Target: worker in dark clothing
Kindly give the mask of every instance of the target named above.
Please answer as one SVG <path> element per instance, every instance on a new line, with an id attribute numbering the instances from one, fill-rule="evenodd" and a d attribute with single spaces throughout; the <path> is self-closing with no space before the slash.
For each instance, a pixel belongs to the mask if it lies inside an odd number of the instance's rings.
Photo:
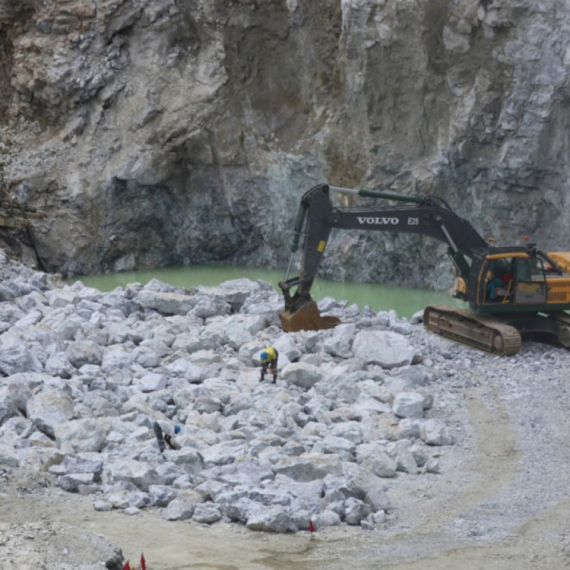
<path id="1" fill-rule="evenodd" d="M 262 368 L 261 372 L 260 383 L 264 380 L 265 375 L 269 369 L 271 371 L 273 378 L 273 383 L 276 383 L 277 378 L 277 374 L 278 352 L 275 348 L 270 346 L 266 348 L 261 352 L 260 356 L 260 360 Z"/>
<path id="2" fill-rule="evenodd" d="M 509 284 L 513 278 L 513 270 L 507 270 L 506 272 L 502 272 L 488 283 L 486 287 L 486 291 L 487 297 L 491 300 L 497 300 L 498 297 L 505 298 L 510 290 Z"/>
<path id="3" fill-rule="evenodd" d="M 153 429 L 158 442 L 160 452 L 164 451 L 167 444 L 170 449 L 180 450 L 180 444 L 175 441 L 175 436 L 181 432 L 181 425 L 173 425 L 168 422 L 160 421 L 155 421 L 153 424 Z"/>

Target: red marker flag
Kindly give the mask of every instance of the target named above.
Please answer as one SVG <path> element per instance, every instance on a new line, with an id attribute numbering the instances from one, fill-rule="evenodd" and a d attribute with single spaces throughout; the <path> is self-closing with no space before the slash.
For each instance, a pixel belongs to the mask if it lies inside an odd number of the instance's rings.
<path id="1" fill-rule="evenodd" d="M 311 519 L 309 521 L 309 529 L 311 533 L 315 532 L 314 524 L 313 523 Z"/>
<path id="2" fill-rule="evenodd" d="M 141 553 L 140 565 L 140 569 L 142 570 L 146 570 L 146 562 L 144 557 L 144 553 Z"/>
<path id="3" fill-rule="evenodd" d="M 123 567 L 122 570 L 132 570 L 130 566 L 129 560 L 127 560 L 127 561 Z"/>

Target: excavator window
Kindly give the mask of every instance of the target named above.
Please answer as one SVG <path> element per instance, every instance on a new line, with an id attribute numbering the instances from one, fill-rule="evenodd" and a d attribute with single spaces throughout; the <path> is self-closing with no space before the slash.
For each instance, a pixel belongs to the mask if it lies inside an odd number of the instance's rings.
<path id="1" fill-rule="evenodd" d="M 516 259 L 516 274 L 518 282 L 525 281 L 530 281 L 532 273 L 531 270 L 529 260 L 528 258 L 524 258 L 520 259 Z"/>
<path id="2" fill-rule="evenodd" d="M 529 258 L 522 258 L 516 259 L 516 270 L 515 293 L 514 303 L 529 304 L 535 303 L 540 304 L 546 302 L 547 289 L 544 268 L 542 259 L 534 256 Z"/>
<path id="3" fill-rule="evenodd" d="M 531 271 L 532 279 L 535 280 L 537 279 L 542 281 L 545 277 L 545 271 L 542 259 L 536 257 L 530 259 L 531 265 Z"/>
<path id="4" fill-rule="evenodd" d="M 488 270 L 486 274 L 485 285 L 485 302 L 508 302 L 512 291 L 512 286 L 514 274 L 514 259 L 508 258 L 501 258 L 489 260 Z"/>
<path id="5" fill-rule="evenodd" d="M 520 257 L 512 257 L 489 258 L 485 281 L 485 292 L 484 303 L 509 303 L 520 304 L 545 303 L 547 290 L 545 272 L 542 259 L 528 256 Z"/>

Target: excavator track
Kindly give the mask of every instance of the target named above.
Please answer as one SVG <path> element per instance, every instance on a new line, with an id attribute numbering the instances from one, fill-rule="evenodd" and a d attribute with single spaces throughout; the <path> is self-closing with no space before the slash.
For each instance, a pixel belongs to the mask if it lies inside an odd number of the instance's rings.
<path id="1" fill-rule="evenodd" d="M 500 356 L 506 356 L 518 353 L 521 347 L 521 335 L 515 327 L 502 323 L 488 316 L 480 315 L 469 309 L 458 309 L 443 305 L 427 306 L 424 312 L 424 325 L 426 329 L 444 337 L 480 350 L 484 352 Z"/>
<path id="2" fill-rule="evenodd" d="M 557 322 L 559 326 L 558 330 L 557 339 L 558 343 L 563 347 L 570 350 L 570 314 L 563 311 L 557 311 L 549 314 L 549 318 Z"/>

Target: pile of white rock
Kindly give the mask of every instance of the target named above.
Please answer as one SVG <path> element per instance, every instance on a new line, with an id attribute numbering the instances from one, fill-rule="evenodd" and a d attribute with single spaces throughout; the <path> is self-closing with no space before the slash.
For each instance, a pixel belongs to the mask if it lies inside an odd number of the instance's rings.
<path id="1" fill-rule="evenodd" d="M 422 347 L 413 346 L 413 332 L 424 328 L 414 320 L 399 319 L 394 312 L 375 312 L 327 299 L 320 302 L 322 312 L 339 316 L 344 324 L 327 331 L 284 333 L 279 326 L 277 312 L 282 306 L 282 298 L 266 282 L 241 279 L 188 291 L 153 280 L 146 285 L 134 284 L 105 293 L 76 282 L 70 286 L 0 255 L 0 468 L 27 468 L 46 473 L 64 491 L 92 494 L 95 510 L 120 509 L 132 515 L 144 508 L 160 508 L 168 520 L 192 519 L 198 522 L 234 521 L 255 530 L 287 532 L 346 523 L 371 528 L 384 524 L 391 507 L 387 491 L 391 478 L 439 472 L 438 446 L 453 445 L 453 436 L 444 422 L 429 415 L 435 398 L 428 388 L 434 379 Z M 160 452 L 151 426 L 156 419 L 183 425 L 178 439 L 182 449 Z M 279 376 L 275 385 L 269 375 L 260 383 L 259 353 L 270 344 L 279 350 Z"/>

